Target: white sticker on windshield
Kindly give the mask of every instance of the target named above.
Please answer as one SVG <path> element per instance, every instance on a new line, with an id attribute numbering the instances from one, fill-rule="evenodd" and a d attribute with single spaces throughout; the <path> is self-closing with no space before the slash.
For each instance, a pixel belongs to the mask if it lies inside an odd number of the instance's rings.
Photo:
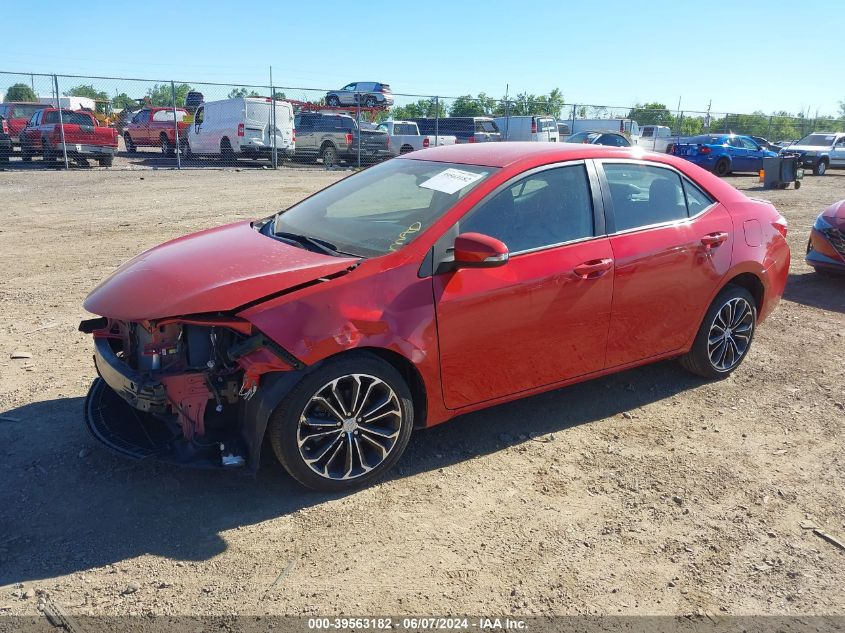
<path id="1" fill-rule="evenodd" d="M 427 180 L 418 186 L 437 191 L 452 195 L 466 186 L 482 178 L 484 174 L 465 171 L 453 168 L 449 168 Z"/>

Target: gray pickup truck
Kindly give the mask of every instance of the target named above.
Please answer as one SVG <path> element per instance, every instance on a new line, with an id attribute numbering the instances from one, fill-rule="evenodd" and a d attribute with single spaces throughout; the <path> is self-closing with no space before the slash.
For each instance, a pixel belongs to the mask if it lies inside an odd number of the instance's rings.
<path id="1" fill-rule="evenodd" d="M 355 162 L 357 160 L 359 136 L 361 145 L 360 154 L 362 162 L 372 162 L 390 158 L 389 145 L 389 134 L 380 130 L 359 129 L 355 119 L 349 115 L 303 112 L 295 116 L 296 143 L 295 160 L 315 161 L 321 158 L 325 166 L 331 166 L 341 161 Z"/>

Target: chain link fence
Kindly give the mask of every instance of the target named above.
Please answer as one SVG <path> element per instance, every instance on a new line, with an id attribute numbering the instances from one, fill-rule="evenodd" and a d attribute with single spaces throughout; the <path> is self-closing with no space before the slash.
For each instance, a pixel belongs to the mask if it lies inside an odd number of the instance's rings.
<path id="1" fill-rule="evenodd" d="M 617 132 L 651 149 L 646 136 L 639 137 L 645 126 L 662 126 L 674 140 L 706 133 L 734 133 L 762 137 L 774 142 L 792 142 L 814 131 L 845 132 L 845 119 L 792 116 L 788 114 L 745 114 L 643 107 L 566 103 L 557 89 L 542 97 L 524 94 L 497 99 L 483 95 L 454 97 L 393 93 L 388 85 L 373 82 L 352 84 L 338 90 L 266 85 L 237 84 L 6 72 L 0 71 L 0 94 L 5 93 L 0 108 L 12 145 L 9 166 L 25 168 L 85 165 L 182 168 L 235 166 L 273 168 L 314 164 L 359 166 L 425 147 L 444 144 L 493 141 L 564 141 L 574 134 L 587 131 Z M 389 121 L 408 121 L 414 125 L 382 125 Z"/>

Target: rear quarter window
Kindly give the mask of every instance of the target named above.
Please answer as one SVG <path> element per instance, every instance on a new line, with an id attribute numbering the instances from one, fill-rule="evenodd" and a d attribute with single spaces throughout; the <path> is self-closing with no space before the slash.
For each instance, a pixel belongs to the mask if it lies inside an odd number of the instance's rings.
<path id="1" fill-rule="evenodd" d="M 688 213 L 685 192 L 680 175 L 673 170 L 649 165 L 628 163 L 604 163 L 603 167 L 609 186 L 612 202 L 616 231 L 625 231 L 673 221 L 687 219 Z"/>

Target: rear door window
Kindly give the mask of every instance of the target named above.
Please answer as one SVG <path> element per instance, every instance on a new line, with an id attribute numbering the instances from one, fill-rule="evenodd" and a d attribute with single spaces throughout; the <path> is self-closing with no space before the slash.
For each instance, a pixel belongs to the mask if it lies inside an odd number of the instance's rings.
<path id="1" fill-rule="evenodd" d="M 616 231 L 625 231 L 684 219 L 688 218 L 688 213 L 684 188 L 679 174 L 673 170 L 648 165 L 629 163 L 603 163 L 603 168 L 609 185 Z"/>

